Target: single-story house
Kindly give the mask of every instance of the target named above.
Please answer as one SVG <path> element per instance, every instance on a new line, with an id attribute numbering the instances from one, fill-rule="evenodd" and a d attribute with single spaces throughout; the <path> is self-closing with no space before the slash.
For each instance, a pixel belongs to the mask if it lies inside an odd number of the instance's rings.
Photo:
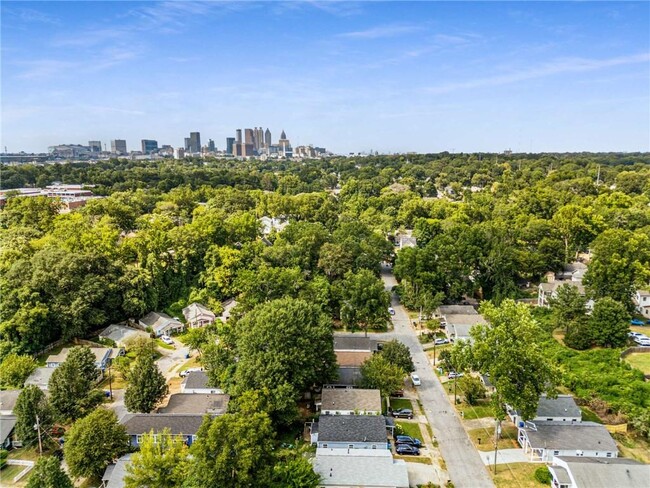
<path id="1" fill-rule="evenodd" d="M 55 369 L 55 368 L 42 367 L 38 367 L 32 372 L 25 382 L 25 386 L 34 385 L 44 391 L 48 390 L 49 381 Z"/>
<path id="2" fill-rule="evenodd" d="M 12 415 L 0 415 L 0 447 L 4 449 L 8 449 L 12 447 L 12 438 L 15 425 L 17 421 L 17 417 Z"/>
<path id="3" fill-rule="evenodd" d="M 230 397 L 225 394 L 203 394 L 183 393 L 171 394 L 166 406 L 159 409 L 159 413 L 168 414 L 206 414 L 216 416 L 226 413 Z"/>
<path id="4" fill-rule="evenodd" d="M 115 342 L 119 347 L 125 347 L 133 340 L 139 337 L 147 338 L 150 336 L 146 332 L 127 325 L 122 323 L 118 324 L 114 324 L 110 325 L 98 335 L 100 339 L 109 339 Z"/>
<path id="5" fill-rule="evenodd" d="M 151 312 L 138 321 L 140 325 L 145 328 L 150 327 L 156 337 L 159 337 L 163 335 L 169 335 L 183 332 L 184 326 L 178 319 L 169 317 L 166 313 Z"/>
<path id="6" fill-rule="evenodd" d="M 187 323 L 190 328 L 198 328 L 213 324 L 216 320 L 216 316 L 213 312 L 203 305 L 195 302 L 187 306 L 182 311 Z"/>
<path id="7" fill-rule="evenodd" d="M 488 323 L 481 314 L 448 314 L 443 317 L 447 334 L 450 340 L 471 340 L 470 331 L 474 325 Z"/>
<path id="8" fill-rule="evenodd" d="M 236 306 L 238 302 L 235 299 L 231 298 L 222 302 L 221 301 L 221 305 L 223 310 L 220 319 L 225 324 L 230 317 L 232 309 Z"/>
<path id="9" fill-rule="evenodd" d="M 607 430 L 603 425 L 592 422 L 583 422 L 575 423 L 540 421 L 538 422 L 525 422 L 524 426 L 518 427 L 518 441 L 532 462 L 552 462 L 556 456 L 574 456 L 585 457 L 614 458 L 618 457 L 618 447 Z"/>
<path id="10" fill-rule="evenodd" d="M 125 354 L 124 348 L 89 347 L 88 349 L 94 354 L 96 360 L 95 364 L 98 370 L 104 371 L 114 358 Z M 46 366 L 49 368 L 55 368 L 61 365 L 66 360 L 71 348 L 63 348 L 59 354 L 51 355 L 46 359 Z"/>
<path id="11" fill-rule="evenodd" d="M 480 374 L 480 379 L 486 390 L 486 394 L 489 395 L 493 394 L 496 390 L 496 388 L 492 382 L 491 382 L 489 374 Z"/>
<path id="12" fill-rule="evenodd" d="M 588 267 L 587 265 L 579 261 L 575 261 L 565 265 L 563 270 L 559 273 L 555 273 L 555 279 L 562 281 L 567 281 L 582 282 L 583 279 Z"/>
<path id="13" fill-rule="evenodd" d="M 318 448 L 313 463 L 313 470 L 321 476 L 320 486 L 325 487 L 348 488 L 409 488 L 407 465 L 404 460 L 394 460 L 390 451 L 386 449 L 366 450 L 330 449 Z"/>
<path id="14" fill-rule="evenodd" d="M 14 407 L 19 396 L 22 390 L 2 390 L 0 393 L 0 415 L 12 415 Z"/>
<path id="15" fill-rule="evenodd" d="M 161 433 L 165 428 L 169 429 L 172 436 L 181 436 L 188 446 L 194 442 L 197 433 L 203 421 L 204 415 L 200 414 L 128 414 L 119 421 L 125 426 L 132 447 L 138 447 L 143 435 L 148 434 L 152 431 L 155 435 Z"/>
<path id="16" fill-rule="evenodd" d="M 553 463 L 548 469 L 552 477 L 551 485 L 556 488 L 647 488 L 650 484 L 650 465 L 640 463 L 632 459 L 616 458 L 609 459 L 578 457 L 569 457 L 559 456 L 554 458 Z"/>
<path id="17" fill-rule="evenodd" d="M 334 388 L 323 388 L 321 395 L 321 402 L 316 404 L 317 408 L 320 407 L 321 414 L 326 415 L 380 415 L 382 410 L 382 405 L 380 391 L 376 389 Z"/>
<path id="18" fill-rule="evenodd" d="M 360 449 L 388 449 L 387 440 L 386 422 L 384 416 L 347 415 L 321 415 L 317 423 L 312 424 L 311 442 L 321 448 Z"/>
<path id="19" fill-rule="evenodd" d="M 181 393 L 188 394 L 222 394 L 224 393 L 222 389 L 208 386 L 208 377 L 206 372 L 202 371 L 193 371 L 187 374 L 181 383 L 181 388 L 180 386 Z"/>
<path id="20" fill-rule="evenodd" d="M 586 293 L 584 285 L 579 281 L 564 280 L 566 281 L 555 281 L 544 283 L 540 283 L 538 287 L 538 306 L 543 307 L 550 307 L 550 300 L 557 297 L 557 291 L 562 285 L 569 285 L 575 287 L 578 291 L 580 295 L 584 296 Z"/>
<path id="21" fill-rule="evenodd" d="M 538 407 L 533 421 L 548 421 L 574 423 L 582 421 L 582 412 L 575 402 L 574 398 L 570 395 L 558 395 L 557 398 L 549 398 L 545 395 L 541 395 L 539 399 Z M 516 424 L 522 422 L 518 412 L 507 405 L 507 412 L 512 421 Z"/>
<path id="22" fill-rule="evenodd" d="M 633 298 L 633 302 L 635 306 L 636 311 L 643 316 L 650 319 L 650 291 L 646 290 L 636 290 Z"/>
<path id="23" fill-rule="evenodd" d="M 124 488 L 125 484 L 124 479 L 127 473 L 127 467 L 131 461 L 131 453 L 124 455 L 117 460 L 115 464 L 108 465 L 102 477 L 102 484 L 99 488 Z"/>
<path id="24" fill-rule="evenodd" d="M 441 305 L 436 311 L 436 316 L 443 318 L 448 315 L 478 315 L 478 313 L 474 307 L 470 305 Z"/>
<path id="25" fill-rule="evenodd" d="M 364 351 L 374 353 L 378 351 L 378 347 L 379 341 L 369 338 L 361 336 L 350 336 L 334 335 L 334 352 L 353 352 Z"/>

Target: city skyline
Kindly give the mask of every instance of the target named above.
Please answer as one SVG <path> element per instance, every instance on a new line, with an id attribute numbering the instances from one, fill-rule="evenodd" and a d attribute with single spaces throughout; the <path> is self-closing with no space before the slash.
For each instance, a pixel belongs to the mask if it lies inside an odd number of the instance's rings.
<path id="1" fill-rule="evenodd" d="M 180 148 L 191 129 L 201 132 L 225 150 L 226 138 L 235 136 L 233 127 L 258 127 L 260 121 L 291 134 L 293 146 L 316 144 L 340 153 L 376 150 L 383 152 L 500 151 L 509 148 L 516 152 L 565 151 L 650 151 L 650 5 L 643 2 L 543 3 L 389 3 L 305 2 L 266 3 L 234 2 L 2 2 L 2 151 L 45 152 L 50 145 L 99 141 L 106 146 L 117 137 L 129 141 L 130 150 L 148 138 Z"/>

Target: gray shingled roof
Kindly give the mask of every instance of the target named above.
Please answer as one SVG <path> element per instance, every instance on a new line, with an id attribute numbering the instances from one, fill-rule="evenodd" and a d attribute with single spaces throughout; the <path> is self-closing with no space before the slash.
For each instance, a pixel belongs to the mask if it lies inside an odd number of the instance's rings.
<path id="1" fill-rule="evenodd" d="M 0 444 L 4 444 L 4 443 L 9 436 L 13 430 L 18 419 L 14 416 L 1 415 L 0 418 Z"/>
<path id="2" fill-rule="evenodd" d="M 575 480 L 578 487 L 601 488 L 647 488 L 650 484 L 650 465 L 642 464 L 630 459 L 615 458 L 559 457 L 562 461 L 566 462 L 570 472 Z M 552 469 L 558 469 L 554 465 Z"/>
<path id="3" fill-rule="evenodd" d="M 13 411 L 16 401 L 22 390 L 5 390 L 0 392 L 0 410 L 4 410 Z"/>
<path id="4" fill-rule="evenodd" d="M 328 388 L 322 389 L 322 410 L 341 410 L 376 411 L 381 412 L 381 400 L 380 391 L 375 389 Z"/>
<path id="5" fill-rule="evenodd" d="M 202 371 L 194 371 L 187 374 L 182 383 L 185 389 L 189 389 L 208 388 L 208 377 L 206 372 Z"/>
<path id="6" fill-rule="evenodd" d="M 171 395 L 168 403 L 166 407 L 160 409 L 160 413 L 171 414 L 201 414 L 220 415 L 226 413 L 229 400 L 229 395 L 221 394 L 205 394 L 179 393 Z"/>
<path id="7" fill-rule="evenodd" d="M 590 450 L 608 452 L 617 452 L 618 450 L 615 442 L 607 430 L 603 425 L 592 422 L 585 422 L 570 424 L 563 422 L 537 421 L 534 424 L 537 430 L 527 427 L 525 429 L 532 448 L 543 448 L 555 450 Z"/>
<path id="8" fill-rule="evenodd" d="M 112 464 L 107 467 L 102 479 L 106 484 L 106 488 L 123 488 L 125 485 L 124 478 L 126 475 L 126 468 L 130 463 L 132 454 L 126 454 L 117 460 L 116 464 Z"/>
<path id="9" fill-rule="evenodd" d="M 394 488 L 409 488 L 407 465 L 403 460 L 393 460 L 390 450 L 356 449 L 354 455 L 348 453 L 347 449 L 318 449 L 313 462 L 314 471 L 321 476 L 321 486 L 330 486 L 362 487 L 366 486 Z"/>
<path id="10" fill-rule="evenodd" d="M 360 384 L 361 380 L 361 371 L 360 367 L 338 367 L 338 378 L 336 384 L 352 386 Z"/>
<path id="11" fill-rule="evenodd" d="M 368 338 L 360 336 L 334 336 L 334 351 L 341 351 L 352 350 L 357 351 L 376 351 L 378 341 Z"/>
<path id="12" fill-rule="evenodd" d="M 329 415 L 323 415 L 319 417 L 318 426 L 318 442 L 387 442 L 386 423 L 383 416 Z"/>
<path id="13" fill-rule="evenodd" d="M 470 305 L 443 305 L 438 308 L 438 313 L 445 316 L 448 315 L 477 315 L 478 313 L 474 307 Z"/>
<path id="14" fill-rule="evenodd" d="M 173 435 L 183 434 L 186 435 L 195 435 L 203 421 L 203 415 L 191 414 L 132 414 L 124 417 L 121 422 L 125 427 L 129 435 L 139 435 L 148 433 L 152 430 L 156 433 L 168 428 Z"/>
<path id="15" fill-rule="evenodd" d="M 558 397 L 554 399 L 548 398 L 544 395 L 540 396 L 536 416 L 540 418 L 561 417 L 581 417 L 581 411 L 571 395 L 558 395 Z"/>

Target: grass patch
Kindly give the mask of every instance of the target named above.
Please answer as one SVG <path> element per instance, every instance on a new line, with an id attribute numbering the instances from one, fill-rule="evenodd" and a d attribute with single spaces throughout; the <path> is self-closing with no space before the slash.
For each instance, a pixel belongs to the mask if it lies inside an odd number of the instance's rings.
<path id="1" fill-rule="evenodd" d="M 103 381 L 98 385 L 98 389 L 109 390 L 109 385 L 112 385 L 113 390 L 118 389 L 125 389 L 128 384 L 126 380 L 121 373 L 117 372 L 112 368 L 111 377 L 111 382 L 110 382 L 107 374 Z"/>
<path id="2" fill-rule="evenodd" d="M 478 450 L 485 451 L 490 451 L 494 449 L 494 427 L 488 428 L 480 428 L 467 431 L 470 438 Z M 498 444 L 498 449 L 511 449 L 520 447 L 516 440 L 518 431 L 514 425 L 508 425 L 502 422 L 502 432 Z"/>
<path id="3" fill-rule="evenodd" d="M 580 407 L 580 408 L 582 412 L 582 420 L 585 421 L 595 422 L 601 424 L 603 424 L 603 422 L 598 415 L 587 407 Z"/>
<path id="4" fill-rule="evenodd" d="M 407 462 L 408 462 L 431 465 L 432 461 L 430 457 L 426 456 L 406 456 L 394 455 L 393 458 L 403 460 Z"/>
<path id="5" fill-rule="evenodd" d="M 467 420 L 477 419 L 482 418 L 493 418 L 494 416 L 492 405 L 487 402 L 481 402 L 480 404 L 473 406 L 463 403 L 457 406 L 457 410 L 463 414 L 463 418 Z M 460 388 L 459 391 L 460 394 Z"/>
<path id="6" fill-rule="evenodd" d="M 9 450 L 8 459 L 19 459 L 33 461 L 37 461 L 39 457 L 38 447 L 24 447 L 22 448 Z"/>
<path id="7" fill-rule="evenodd" d="M 416 438 L 423 442 L 422 436 L 420 428 L 419 423 L 415 422 L 409 422 L 397 421 L 396 424 L 402 428 L 403 434 L 411 437 Z"/>
<path id="8" fill-rule="evenodd" d="M 641 333 L 646 335 L 650 337 L 650 326 L 636 326 L 630 325 L 630 331 Z"/>
<path id="9" fill-rule="evenodd" d="M 413 406 L 411 400 L 403 398 L 391 398 L 390 401 L 390 405 L 393 410 L 401 409 L 405 408 L 413 410 Z"/>
<path id="10" fill-rule="evenodd" d="M 202 367 L 202 366 L 198 357 L 199 356 L 196 356 L 191 358 L 177 368 L 176 369 L 179 373 L 184 370 L 191 368 L 193 368 Z"/>
<path id="11" fill-rule="evenodd" d="M 157 338 L 155 340 L 156 345 L 161 348 L 169 350 L 173 350 L 175 349 L 174 345 L 170 345 L 163 342 L 161 339 Z"/>
<path id="12" fill-rule="evenodd" d="M 631 366 L 640 370 L 645 374 L 650 374 L 650 352 L 648 353 L 633 353 L 627 356 L 625 359 Z"/>
<path id="13" fill-rule="evenodd" d="M 625 434 L 621 433 L 614 433 L 612 435 L 616 441 L 623 457 L 630 458 L 646 464 L 650 464 L 650 442 L 636 435 L 629 433 Z"/>
<path id="14" fill-rule="evenodd" d="M 6 465 L 0 472 L 0 486 L 24 486 L 27 482 L 30 475 L 29 473 L 27 474 L 16 483 L 13 482 L 13 478 L 19 474 L 27 466 L 11 465 Z"/>
<path id="15" fill-rule="evenodd" d="M 511 463 L 507 464 L 497 464 L 497 473 L 495 476 L 493 465 L 488 468 L 497 488 L 538 488 L 545 486 L 538 482 L 534 477 L 534 473 L 539 467 L 545 465 L 536 463 Z"/>

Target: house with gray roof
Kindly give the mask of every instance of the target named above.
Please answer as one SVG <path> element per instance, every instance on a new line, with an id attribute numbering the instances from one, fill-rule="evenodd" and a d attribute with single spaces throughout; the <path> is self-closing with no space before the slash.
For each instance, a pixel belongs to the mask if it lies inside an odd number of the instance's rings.
<path id="1" fill-rule="evenodd" d="M 321 395 L 321 402 L 316 404 L 323 415 L 380 415 L 382 408 L 380 391 L 376 389 L 336 388 L 323 388 Z"/>
<path id="2" fill-rule="evenodd" d="M 190 393 L 199 394 L 222 394 L 225 392 L 220 388 L 208 386 L 208 376 L 206 372 L 202 371 L 190 371 L 185 377 L 181 383 L 180 389 L 181 393 L 192 394 Z"/>
<path id="3" fill-rule="evenodd" d="M 164 313 L 155 312 L 151 312 L 139 320 L 139 323 L 142 327 L 151 329 L 156 337 L 159 337 L 163 335 L 169 335 L 183 332 L 184 326 L 177 318 L 173 318 Z"/>
<path id="4" fill-rule="evenodd" d="M 189 446 L 194 442 L 197 433 L 204 419 L 204 415 L 200 414 L 130 414 L 123 417 L 119 422 L 125 426 L 132 447 L 138 447 L 143 435 L 148 434 L 152 431 L 157 435 L 161 433 L 165 428 L 169 429 L 170 435 L 182 437 L 184 442 Z"/>
<path id="5" fill-rule="evenodd" d="M 487 322 L 483 316 L 479 314 L 448 314 L 443 317 L 442 323 L 445 326 L 447 335 L 450 339 L 455 341 L 460 340 L 471 340 L 470 331 L 472 327 L 478 324 L 485 324 Z"/>
<path id="6" fill-rule="evenodd" d="M 12 415 L 13 411 L 16 401 L 22 390 L 0 390 L 0 415 Z"/>
<path id="7" fill-rule="evenodd" d="M 114 324 L 110 325 L 98 335 L 100 339 L 107 339 L 111 340 L 121 347 L 125 347 L 132 341 L 139 337 L 145 338 L 149 338 L 149 334 L 142 330 L 140 330 L 122 323 L 118 324 Z"/>
<path id="8" fill-rule="evenodd" d="M 552 462 L 556 456 L 571 456 L 605 458 L 618 458 L 618 449 L 616 443 L 603 425 L 592 422 L 583 422 L 575 423 L 540 421 L 538 422 L 525 422 L 523 426 L 518 426 L 518 441 L 532 462 Z"/>
<path id="9" fill-rule="evenodd" d="M 390 451 L 386 449 L 346 449 L 318 448 L 313 463 L 313 470 L 321 476 L 320 487 L 353 488 L 365 487 L 370 488 L 409 488 L 407 465 L 404 460 L 394 460 Z"/>
<path id="10" fill-rule="evenodd" d="M 159 413 L 170 414 L 206 414 L 215 416 L 226 413 L 230 397 L 224 394 L 205 394 L 179 393 L 171 395 L 166 406 L 159 409 Z"/>
<path id="11" fill-rule="evenodd" d="M 55 369 L 55 368 L 42 367 L 38 367 L 32 372 L 25 382 L 25 386 L 34 385 L 44 391 L 48 390 L 49 381 Z"/>
<path id="12" fill-rule="evenodd" d="M 478 313 L 474 307 L 470 305 L 441 305 L 436 312 L 436 316 L 443 317 L 447 315 L 477 315 Z"/>
<path id="13" fill-rule="evenodd" d="M 311 438 L 312 444 L 316 444 L 320 448 L 349 449 L 387 449 L 387 439 L 386 422 L 384 416 L 346 415 L 321 415 L 317 423 L 312 424 Z"/>
<path id="14" fill-rule="evenodd" d="M 0 415 L 0 448 L 9 449 L 12 445 L 12 438 L 15 425 L 16 425 L 17 419 L 14 415 Z"/>
<path id="15" fill-rule="evenodd" d="M 216 319 L 216 315 L 204 305 L 194 302 L 187 306 L 182 311 L 187 323 L 190 328 L 198 328 L 213 324 Z"/>
<path id="16" fill-rule="evenodd" d="M 552 487 L 561 488 L 646 488 L 650 485 L 650 465 L 640 463 L 632 459 L 616 458 L 609 459 L 578 457 L 555 457 L 552 466 L 547 467 L 552 477 Z"/>
<path id="17" fill-rule="evenodd" d="M 378 351 L 378 345 L 379 341 L 369 338 L 361 336 L 348 336 L 334 335 L 334 351 L 345 352 L 365 351 L 373 353 Z"/>
<path id="18" fill-rule="evenodd" d="M 109 365 L 114 358 L 125 354 L 124 348 L 87 347 L 95 357 L 95 365 L 100 371 L 104 371 Z M 63 348 L 60 353 L 48 356 L 46 360 L 46 364 L 48 368 L 55 368 L 61 365 L 67 358 L 71 349 L 72 348 Z"/>
<path id="19" fill-rule="evenodd" d="M 117 460 L 115 464 L 108 465 L 102 477 L 102 484 L 99 488 L 125 488 L 125 483 L 124 479 L 127 473 L 127 467 L 130 463 L 132 454 L 129 453 L 124 455 Z"/>
<path id="20" fill-rule="evenodd" d="M 574 423 L 582 421 L 582 412 L 571 395 L 558 395 L 557 398 L 549 398 L 545 395 L 541 395 L 539 399 L 538 407 L 533 421 L 548 421 Z M 519 415 L 519 412 L 506 405 L 508 415 L 515 424 L 519 424 L 522 420 Z"/>

